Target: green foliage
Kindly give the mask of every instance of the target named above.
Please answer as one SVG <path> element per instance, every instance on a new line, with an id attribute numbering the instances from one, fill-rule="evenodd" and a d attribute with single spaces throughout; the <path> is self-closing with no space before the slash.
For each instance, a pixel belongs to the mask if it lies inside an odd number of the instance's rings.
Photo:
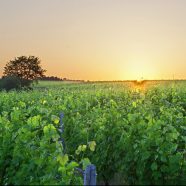
<path id="1" fill-rule="evenodd" d="M 76 84 L 72 85 L 63 85 L 60 87 L 45 89 L 41 91 L 36 89 L 31 92 L 24 91 L 17 93 L 13 91 L 8 93 L 0 92 L 0 178 L 1 184 L 82 184 L 82 178 L 75 176 L 73 171 L 75 167 L 81 167 L 84 169 L 90 162 L 96 165 L 98 174 L 98 180 L 108 183 L 117 174 L 121 175 L 124 181 L 119 184 L 142 185 L 186 185 L 186 163 L 186 109 L 185 105 L 186 101 L 186 88 L 183 86 L 152 88 L 144 92 L 136 91 L 131 90 L 122 85 L 114 84 Z M 59 140 L 58 125 L 59 127 L 59 118 L 56 113 L 60 113 L 62 110 L 64 113 L 64 125 L 65 127 L 63 135 L 66 145 L 66 151 L 65 154 Z"/>
<path id="2" fill-rule="evenodd" d="M 75 180 L 80 179 L 74 176 L 74 170 L 78 165 L 79 163 L 73 162 L 69 159 L 68 155 L 63 153 L 63 148 L 59 140 L 59 135 L 55 126 L 51 124 L 47 124 L 47 121 L 40 115 L 32 116 L 28 116 L 23 104 L 21 102 L 22 107 L 15 107 L 11 113 L 3 112 L 0 118 L 0 130 L 1 134 L 0 136 L 1 140 L 0 147 L 0 178 L 1 184 L 6 185 L 29 185 L 31 184 L 36 185 L 51 184 L 68 185 L 74 182 L 78 181 L 78 183 L 81 184 L 81 180 Z"/>

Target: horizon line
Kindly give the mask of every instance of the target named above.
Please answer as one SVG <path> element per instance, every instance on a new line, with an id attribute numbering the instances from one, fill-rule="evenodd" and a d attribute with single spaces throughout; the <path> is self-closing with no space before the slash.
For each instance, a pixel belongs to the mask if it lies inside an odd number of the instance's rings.
<path id="1" fill-rule="evenodd" d="M 62 77 L 51 75 L 47 75 L 43 77 L 54 77 L 58 78 L 62 80 L 66 80 L 79 81 L 96 81 L 94 82 L 99 81 L 156 81 L 167 80 L 169 81 L 172 80 L 172 81 L 176 80 L 174 81 L 179 80 L 186 80 L 186 78 L 169 78 L 171 79 L 166 78 L 163 78 L 159 79 L 161 78 L 153 79 L 148 78 L 150 79 L 142 79 L 144 78 L 140 79 L 118 79 L 112 80 L 114 79 L 110 80 L 98 80 L 82 79 L 71 79 L 67 77 Z"/>
<path id="2" fill-rule="evenodd" d="M 64 77 L 65 78 L 61 78 L 57 76 L 44 76 L 47 77 L 56 77 L 60 79 L 62 81 L 83 81 L 87 82 L 85 81 L 94 82 L 115 82 L 130 81 L 186 81 L 186 78 L 169 79 L 168 78 L 162 79 L 164 78 L 160 79 L 144 79 L 140 80 L 136 79 L 123 79 L 117 80 L 119 79 L 113 80 L 96 80 L 80 79 L 72 79 Z M 43 81 L 52 81 L 52 80 L 40 80 Z M 1 80 L 3 76 L 0 76 L 0 78 Z M 57 81 L 58 80 L 54 80 L 53 81 Z"/>

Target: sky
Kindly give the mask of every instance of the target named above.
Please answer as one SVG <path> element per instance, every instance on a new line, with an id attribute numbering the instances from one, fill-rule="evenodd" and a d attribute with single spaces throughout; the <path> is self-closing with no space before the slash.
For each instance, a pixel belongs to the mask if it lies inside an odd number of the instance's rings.
<path id="1" fill-rule="evenodd" d="M 39 57 L 43 68 L 47 70 L 46 75 L 51 75 L 73 79 L 96 80 L 115 80 L 146 79 L 170 79 L 174 78 L 181 79 L 186 78 L 186 0 L 0 0 L 0 77 L 3 72 L 3 68 L 8 61 L 23 55 L 27 56 L 32 55 Z"/>

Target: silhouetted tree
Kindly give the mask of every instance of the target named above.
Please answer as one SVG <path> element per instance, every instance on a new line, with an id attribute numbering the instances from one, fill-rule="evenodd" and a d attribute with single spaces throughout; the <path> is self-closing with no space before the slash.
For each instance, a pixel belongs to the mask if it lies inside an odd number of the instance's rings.
<path id="1" fill-rule="evenodd" d="M 42 77 L 44 77 L 44 72 L 45 74 L 46 70 L 42 69 L 39 58 L 34 56 L 28 56 L 30 57 L 23 56 L 19 56 L 21 57 L 18 57 L 13 60 L 9 61 L 6 65 L 4 69 L 3 77 L 12 76 L 18 77 L 20 79 L 21 83 L 21 87 L 28 87 L 33 81 L 38 79 Z"/>

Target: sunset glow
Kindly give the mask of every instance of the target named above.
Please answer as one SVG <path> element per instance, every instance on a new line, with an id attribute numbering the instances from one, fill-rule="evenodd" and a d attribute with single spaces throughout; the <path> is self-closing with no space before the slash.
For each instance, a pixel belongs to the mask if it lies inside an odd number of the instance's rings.
<path id="1" fill-rule="evenodd" d="M 171 79 L 173 78 L 182 79 L 186 78 L 186 19 L 186 0 L 156 0 L 152 1 L 146 0 L 81 0 L 38 0 L 16 0 L 12 1 L 0 0 L 0 27 L 1 31 L 0 38 L 0 49 L 1 53 L 0 58 L 0 76 L 2 75 L 4 64 L 13 58 L 22 55 L 32 55 L 37 56 L 41 59 L 43 67 L 47 70 L 47 75 L 65 77 L 72 79 L 97 80 L 106 80 L 153 79 Z"/>

